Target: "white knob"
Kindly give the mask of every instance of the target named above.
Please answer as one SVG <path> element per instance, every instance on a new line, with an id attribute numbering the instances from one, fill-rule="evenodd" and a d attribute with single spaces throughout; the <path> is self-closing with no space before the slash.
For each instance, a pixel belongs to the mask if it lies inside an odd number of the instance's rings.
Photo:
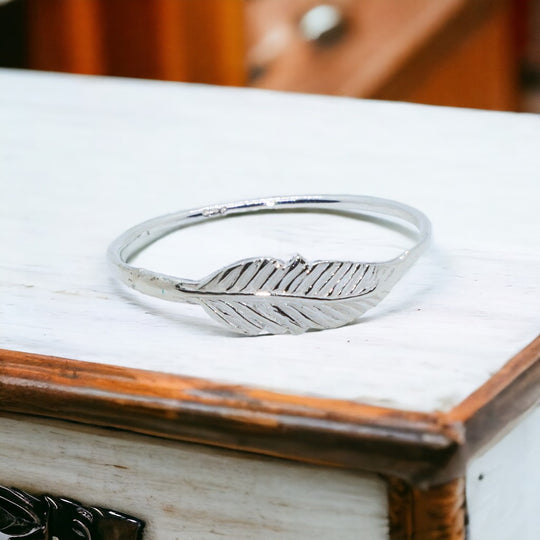
<path id="1" fill-rule="evenodd" d="M 304 14 L 300 21 L 299 26 L 301 32 L 306 39 L 312 41 L 317 41 L 327 34 L 339 28 L 343 25 L 343 13 L 338 7 L 328 4 L 321 4 L 311 9 Z"/>

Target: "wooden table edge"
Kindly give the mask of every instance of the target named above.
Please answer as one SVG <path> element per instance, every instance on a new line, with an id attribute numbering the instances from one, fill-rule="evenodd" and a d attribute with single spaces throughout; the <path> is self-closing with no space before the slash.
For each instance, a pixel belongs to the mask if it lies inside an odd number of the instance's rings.
<path id="1" fill-rule="evenodd" d="M 509 361 L 483 385 L 447 413 L 425 413 L 373 406 L 346 400 L 290 395 L 245 386 L 225 384 L 202 379 L 0 349 L 0 411 L 115 428 L 165 438 L 205 444 L 301 461 L 368 471 L 403 479 L 413 485 L 427 486 L 445 483 L 463 476 L 468 461 L 540 400 L 540 335 Z"/>

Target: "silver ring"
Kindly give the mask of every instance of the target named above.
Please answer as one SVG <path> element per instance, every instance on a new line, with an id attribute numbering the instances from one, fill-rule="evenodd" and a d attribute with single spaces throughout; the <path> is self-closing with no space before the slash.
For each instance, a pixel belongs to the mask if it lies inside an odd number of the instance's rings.
<path id="1" fill-rule="evenodd" d="M 300 333 L 314 329 L 318 330 L 338 327 L 353 322 L 383 299 L 395 284 L 416 261 L 427 244 L 431 233 L 431 224 L 423 213 L 409 206 L 395 201 L 373 197 L 344 195 L 309 195 L 299 196 L 272 197 L 221 204 L 161 216 L 139 224 L 119 236 L 108 248 L 108 258 L 118 278 L 126 285 L 144 294 L 170 301 L 198 304 L 214 319 L 238 333 L 249 335 Z M 269 257 L 261 257 L 245 259 L 222 268 L 199 281 L 180 278 L 133 266 L 128 263 L 133 256 L 154 242 L 176 230 L 208 220 L 239 214 L 268 210 L 276 211 L 293 209 L 332 210 L 344 211 L 355 216 L 370 215 L 401 220 L 413 226 L 418 234 L 416 244 L 393 259 L 379 262 L 360 262 L 321 260 L 309 262 L 298 256 L 287 262 Z"/>

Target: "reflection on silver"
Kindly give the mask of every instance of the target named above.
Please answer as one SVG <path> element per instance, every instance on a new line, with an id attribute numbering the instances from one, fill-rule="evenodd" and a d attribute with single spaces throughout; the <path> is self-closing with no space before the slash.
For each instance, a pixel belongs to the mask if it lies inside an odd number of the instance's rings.
<path id="1" fill-rule="evenodd" d="M 119 279 L 125 284 L 142 293 L 171 301 L 186 302 L 201 305 L 211 317 L 239 333 L 249 335 L 300 333 L 313 329 L 319 330 L 338 327 L 352 322 L 381 300 L 419 257 L 430 237 L 431 225 L 426 216 L 414 208 L 394 201 L 372 197 L 343 195 L 308 195 L 299 196 L 272 197 L 216 205 L 162 216 L 137 225 L 118 237 L 109 247 L 108 257 Z M 210 219 L 218 219 L 232 215 L 267 210 L 277 211 L 306 208 L 316 210 L 339 210 L 355 217 L 370 215 L 386 218 L 396 218 L 414 226 L 418 234 L 417 244 L 391 260 L 379 262 L 323 261 L 308 262 L 299 255 L 286 262 L 270 257 L 261 257 L 246 259 L 227 266 L 198 281 L 183 279 L 132 266 L 128 262 L 137 253 L 162 237 L 176 230 Z"/>

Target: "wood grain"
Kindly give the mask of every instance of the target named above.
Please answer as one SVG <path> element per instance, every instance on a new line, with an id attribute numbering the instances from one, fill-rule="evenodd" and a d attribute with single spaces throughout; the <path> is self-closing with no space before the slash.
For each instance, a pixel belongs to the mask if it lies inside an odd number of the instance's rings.
<path id="1" fill-rule="evenodd" d="M 311 462 L 390 474 L 420 485 L 439 483 L 462 475 L 471 456 L 490 442 L 493 437 L 540 400 L 540 337 L 520 353 L 495 377 L 460 407 L 447 414 L 414 413 L 363 405 L 352 402 L 279 394 L 263 390 L 220 384 L 205 380 L 10 351 L 0 349 L 0 400 L 4 411 L 57 418 L 95 425 L 109 426 L 167 438 L 193 441 Z"/>
<path id="2" fill-rule="evenodd" d="M 441 468 L 462 441 L 459 426 L 444 425 L 437 414 L 407 413 L 395 410 L 361 405 L 351 402 L 282 394 L 236 386 L 218 384 L 205 380 L 1 350 L 0 355 L 0 396 L 1 410 L 119 428 L 167 438 L 193 441 L 316 463 L 380 472 L 384 471 L 407 478 L 428 476 Z"/>
<path id="3" fill-rule="evenodd" d="M 463 475 L 469 453 L 489 442 L 537 399 L 538 386 L 532 376 L 502 377 L 500 389 L 489 393 L 471 412 L 447 421 L 447 412 L 492 376 L 538 332 L 538 221 L 535 131 L 539 120 L 531 115 L 494 114 L 272 93 L 60 75 L 1 72 L 0 94 L 6 121 L 0 125 L 8 177 L 19 179 L 4 184 L 0 215 L 3 246 L 0 338 L 3 349 L 77 359 L 81 364 L 10 352 L 3 353 L 1 365 L 4 409 L 117 427 L 304 460 L 378 470 L 409 479 L 411 484 L 441 483 Z M 104 254 L 108 241 L 128 226 L 158 213 L 208 202 L 260 195 L 261 185 L 271 185 L 274 192 L 326 192 L 330 178 L 334 190 L 349 193 L 370 187 L 380 195 L 402 199 L 424 210 L 434 220 L 436 243 L 375 317 L 339 330 L 285 338 L 247 340 L 217 333 L 192 306 L 164 306 L 165 302 L 148 303 L 119 289 L 110 277 Z M 180 250 L 172 237 L 163 240 L 141 265 L 196 276 L 205 265 L 262 251 L 281 256 L 281 250 L 299 249 L 307 256 L 362 254 L 364 248 L 392 249 L 397 238 L 374 223 L 367 230 L 348 220 L 345 226 L 334 216 L 303 215 L 303 226 L 271 215 L 254 227 L 252 221 L 226 220 L 207 228 L 182 231 Z M 538 355 L 533 346 L 517 364 L 537 365 Z M 186 269 L 186 251 L 200 267 Z M 128 370 L 145 367 L 160 374 Z"/>
<path id="4" fill-rule="evenodd" d="M 540 401 L 540 335 L 532 343 L 517 354 L 501 369 L 494 374 L 491 379 L 450 411 L 446 417 L 449 422 L 456 422 L 464 426 L 467 433 L 466 459 L 470 459 L 474 454 L 483 449 L 488 441 L 501 434 L 501 427 L 506 426 L 508 430 L 515 419 L 533 408 Z"/>
<path id="5" fill-rule="evenodd" d="M 154 0 L 154 10 L 156 18 L 159 22 L 159 39 L 155 46 L 156 64 L 162 79 L 177 81 L 189 80 L 189 57 L 185 35 L 178 30 L 186 19 L 186 2 L 179 0 Z"/>
<path id="6" fill-rule="evenodd" d="M 258 87 L 450 105 L 514 110 L 517 103 L 516 52 L 513 48 L 513 7 L 509 1 L 461 0 L 403 0 L 397 4 L 372 0 L 342 0 L 333 2 L 343 11 L 345 23 L 338 39 L 329 46 L 311 42 L 303 38 L 298 29 L 299 19 L 317 3 L 313 0 L 279 1 L 206 0 L 202 2 L 182 0 L 52 0 L 45 2 L 30 0 L 28 4 L 29 67 L 36 69 L 234 85 L 246 85 L 248 71 L 258 76 L 250 82 Z"/>
<path id="7" fill-rule="evenodd" d="M 245 82 L 243 4 L 241 0 L 206 0 L 202 3 L 186 0 L 52 0 L 45 2 L 29 0 L 26 7 L 28 24 L 29 56 L 29 67 L 33 69 L 93 74 L 190 81 L 227 85 L 241 85 Z"/>
<path id="8" fill-rule="evenodd" d="M 6 180 L 0 200 L 0 235 L 2 240 L 0 348 L 211 379 L 292 394 L 307 394 L 411 411 L 448 411 L 482 384 L 538 333 L 540 255 L 537 248 L 540 226 L 534 133 L 540 129 L 540 118 L 530 115 L 503 115 L 409 105 L 120 79 L 0 71 L 1 114 L 0 135 Z M 397 199 L 420 208 L 434 223 L 434 244 L 382 303 L 358 324 L 327 332 L 243 340 L 219 329 L 199 307 L 167 303 L 131 294 L 113 281 L 104 254 L 109 242 L 129 226 L 156 215 L 210 203 L 275 194 L 329 192 L 366 193 Z M 298 252 L 308 259 L 383 260 L 410 246 L 408 237 L 375 224 L 318 213 L 256 216 L 227 220 L 183 230 L 162 240 L 139 256 L 140 265 L 179 276 L 201 278 L 219 267 L 250 256 L 267 255 L 286 259 Z"/>
<path id="9" fill-rule="evenodd" d="M 390 530 L 390 540 L 466 540 L 466 522 L 465 483 L 463 478 L 458 478 L 450 482 L 425 489 L 416 488 L 399 479 L 392 478 L 388 480 L 388 495 Z"/>
<path id="10" fill-rule="evenodd" d="M 183 0 L 185 17 L 183 26 L 179 30 L 184 34 L 185 48 L 187 52 L 189 81 L 205 83 L 240 86 L 245 83 L 244 21 L 243 0 L 206 0 L 202 2 L 193 2 L 189 0 Z"/>
<path id="11" fill-rule="evenodd" d="M 386 489 L 383 479 L 376 475 L 290 462 L 283 460 L 122 432 L 18 415 L 5 417 L 0 416 L 0 482 L 36 493 L 48 493 L 82 500 L 85 504 L 109 508 L 135 516 L 146 521 L 143 540 L 216 540 L 223 539 L 306 540 L 349 540 L 357 537 L 360 530 L 368 540 L 387 540 Z"/>
<path id="12" fill-rule="evenodd" d="M 44 2 L 33 0 L 29 0 L 26 4 L 28 31 L 28 64 L 31 69 L 65 71 L 87 74 L 101 74 L 105 72 L 106 68 L 102 37 L 102 19 L 101 4 L 99 0 L 83 0 L 79 1 L 51 0 Z"/>
<path id="13" fill-rule="evenodd" d="M 540 335 L 510 360 L 483 385 L 444 416 L 446 422 L 451 425 L 459 425 L 463 429 L 465 444 L 460 445 L 445 467 L 431 478 L 431 482 L 442 482 L 452 478 L 452 471 L 466 471 L 468 463 L 476 456 L 482 453 L 496 440 L 510 431 L 516 422 L 540 403 Z"/>
<path id="14" fill-rule="evenodd" d="M 105 65 L 101 74 L 127 77 L 150 78 L 160 78 L 160 69 L 163 64 L 157 48 L 159 41 L 169 37 L 166 26 L 162 35 L 158 16 L 161 12 L 155 9 L 156 5 L 154 0 L 93 0 L 98 2 L 102 15 L 100 34 L 105 53 Z M 63 0 L 68 4 L 70 0 Z M 156 6 L 161 7 L 161 3 Z"/>

